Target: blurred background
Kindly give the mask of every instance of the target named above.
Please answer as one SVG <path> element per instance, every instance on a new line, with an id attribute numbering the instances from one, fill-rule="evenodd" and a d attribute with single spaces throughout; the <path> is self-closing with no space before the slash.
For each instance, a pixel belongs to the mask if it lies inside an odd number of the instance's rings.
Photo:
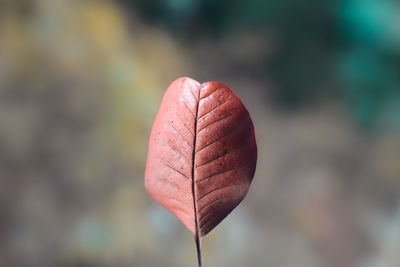
<path id="1" fill-rule="evenodd" d="M 177 77 L 188 76 L 201 81 L 217 80 L 227 84 L 244 100 L 254 120 L 259 148 L 258 168 L 247 198 L 232 214 L 203 240 L 204 265 L 208 267 L 259 266 L 284 267 L 399 267 L 400 260 L 400 2 L 395 0 L 285 0 L 121 0 L 117 1 L 37 0 L 0 0 L 0 267 L 90 267 L 161 266 L 165 267 L 196 266 L 196 252 L 192 234 L 171 214 L 153 202 L 144 190 L 143 175 L 150 129 L 165 89 Z"/>

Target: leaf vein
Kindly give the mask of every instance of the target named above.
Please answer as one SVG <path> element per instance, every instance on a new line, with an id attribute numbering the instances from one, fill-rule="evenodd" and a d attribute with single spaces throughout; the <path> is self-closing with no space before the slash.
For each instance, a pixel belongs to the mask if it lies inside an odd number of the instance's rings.
<path id="1" fill-rule="evenodd" d="M 207 179 L 209 179 L 215 176 L 231 171 L 233 171 L 246 167 L 252 163 L 247 163 L 249 164 L 245 164 L 245 165 L 233 168 L 234 169 L 223 170 L 214 174 L 210 175 L 206 177 L 196 181 L 196 183 L 203 181 Z"/>
<path id="2" fill-rule="evenodd" d="M 244 184 L 227 184 L 229 185 L 224 185 L 220 187 L 215 188 L 212 190 L 206 193 L 197 200 L 198 201 L 199 201 L 205 197 L 211 194 L 212 193 L 217 191 L 220 190 L 231 187 L 235 186 L 239 186 Z"/>
<path id="3" fill-rule="evenodd" d="M 200 223 L 200 228 L 202 228 L 215 217 L 211 216 L 205 216 L 208 218 L 206 220 Z"/>
<path id="4" fill-rule="evenodd" d="M 199 216 L 201 212 L 212 205 L 213 204 L 215 203 L 224 200 L 221 198 L 214 200 L 208 203 L 199 210 L 198 212 Z"/>
<path id="5" fill-rule="evenodd" d="M 179 118 L 180 122 L 190 133 L 194 138 L 195 136 L 195 135 L 188 127 L 178 115 L 177 117 Z"/>
<path id="6" fill-rule="evenodd" d="M 190 160 L 187 158 L 179 151 L 175 148 L 173 147 L 164 140 L 162 138 L 162 140 L 167 147 L 171 150 L 173 151 L 180 156 L 185 159 L 186 163 L 188 164 L 192 164 L 191 160 Z"/>
<path id="7" fill-rule="evenodd" d="M 247 147 L 248 144 L 246 142 L 245 144 L 238 147 L 221 155 L 206 162 L 201 164 L 201 165 L 194 167 L 197 168 L 198 168 L 208 164 L 214 161 L 224 157 L 237 151 Z"/>
<path id="8" fill-rule="evenodd" d="M 239 127 L 238 127 L 234 129 L 234 130 L 229 133 L 218 138 L 209 144 L 208 144 L 199 150 L 197 152 L 196 150 L 196 154 L 208 147 L 221 140 L 230 136 L 243 128 Z"/>
<path id="9" fill-rule="evenodd" d="M 199 101 L 202 100 L 204 100 L 212 95 L 221 89 L 225 87 L 220 87 L 216 89 L 207 95 L 202 97 L 201 97 Z"/>
<path id="10" fill-rule="evenodd" d="M 180 171 L 175 167 L 168 163 L 160 159 L 160 162 L 164 163 L 163 164 L 177 172 L 186 178 L 186 179 L 191 180 L 189 177 Z"/>
<path id="11" fill-rule="evenodd" d="M 220 107 L 229 102 L 229 100 L 226 100 L 226 101 L 220 104 L 219 104 L 213 108 L 209 111 L 208 111 L 197 120 L 199 120 L 208 115 L 214 110 Z"/>
<path id="12" fill-rule="evenodd" d="M 232 113 L 227 116 L 221 118 L 205 126 L 201 129 L 199 130 L 197 134 L 198 134 L 207 128 L 214 124 L 227 119 L 233 116 L 239 114 L 237 113 Z"/>
<path id="13" fill-rule="evenodd" d="M 195 95 L 189 87 L 189 90 L 191 94 L 194 98 L 196 101 L 197 103 L 199 100 Z"/>
<path id="14" fill-rule="evenodd" d="M 193 117 L 195 119 L 196 119 L 195 115 L 190 109 L 186 102 L 187 101 L 182 100 L 184 101 L 182 101 L 187 110 L 188 110 Z"/>
<path id="15" fill-rule="evenodd" d="M 187 141 L 185 137 L 184 137 L 182 133 L 180 133 L 168 120 L 168 124 L 172 129 L 173 130 L 179 135 L 180 135 L 186 144 L 187 144 L 191 149 L 193 145 L 188 142 L 190 141 Z"/>

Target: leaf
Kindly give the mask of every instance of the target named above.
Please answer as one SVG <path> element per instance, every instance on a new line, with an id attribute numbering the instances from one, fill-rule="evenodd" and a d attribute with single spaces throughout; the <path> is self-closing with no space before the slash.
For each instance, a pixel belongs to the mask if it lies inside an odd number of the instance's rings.
<path id="1" fill-rule="evenodd" d="M 208 233 L 226 217 L 245 197 L 255 172 L 257 156 L 257 149 L 253 124 L 249 114 L 242 102 L 227 86 L 217 82 L 208 82 L 201 84 L 192 79 L 184 77 L 176 80 L 169 87 L 164 96 L 153 126 L 150 138 L 145 174 L 145 186 L 150 195 L 159 203 L 173 213 L 195 234 L 200 266 L 201 266 L 200 238 Z"/>

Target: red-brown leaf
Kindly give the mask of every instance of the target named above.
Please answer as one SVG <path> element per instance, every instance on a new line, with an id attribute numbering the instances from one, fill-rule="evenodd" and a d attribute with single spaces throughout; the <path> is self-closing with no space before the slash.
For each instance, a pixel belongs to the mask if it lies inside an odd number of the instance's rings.
<path id="1" fill-rule="evenodd" d="M 176 215 L 196 236 L 202 237 L 212 230 L 218 224 L 240 203 L 247 193 L 255 171 L 257 156 L 257 151 L 253 124 L 248 112 L 240 100 L 227 86 L 217 82 L 208 82 L 201 84 L 189 78 L 179 78 L 170 85 L 165 94 L 151 132 L 145 175 L 145 186 L 150 194 L 156 201 Z"/>

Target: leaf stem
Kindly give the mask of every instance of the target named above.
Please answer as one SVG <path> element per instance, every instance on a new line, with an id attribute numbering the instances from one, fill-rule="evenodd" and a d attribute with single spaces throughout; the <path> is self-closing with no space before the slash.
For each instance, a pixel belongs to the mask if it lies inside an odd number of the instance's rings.
<path id="1" fill-rule="evenodd" d="M 195 237 L 196 246 L 198 259 L 198 267 L 202 267 L 202 263 L 201 248 L 201 240 L 198 234 L 196 234 Z"/>

